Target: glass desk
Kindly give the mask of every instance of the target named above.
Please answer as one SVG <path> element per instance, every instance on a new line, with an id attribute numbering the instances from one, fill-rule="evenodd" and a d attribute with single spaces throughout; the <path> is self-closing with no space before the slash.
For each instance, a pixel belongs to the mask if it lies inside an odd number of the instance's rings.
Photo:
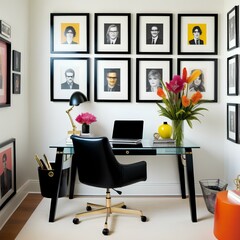
<path id="1" fill-rule="evenodd" d="M 195 193 L 194 177 L 193 156 L 192 149 L 199 149 L 200 147 L 195 145 L 191 142 L 185 141 L 182 146 L 176 147 L 173 143 L 165 144 L 162 143 L 158 144 L 153 144 L 153 140 L 143 139 L 141 143 L 136 145 L 130 144 L 111 144 L 113 151 L 115 155 L 175 155 L 177 156 L 179 176 L 180 181 L 181 193 L 182 198 L 186 199 L 185 178 L 183 160 L 186 166 L 187 182 L 189 193 L 189 202 L 190 206 L 191 218 L 192 222 L 197 222 L 196 204 Z M 65 154 L 72 155 L 74 154 L 73 144 L 66 144 L 65 138 L 64 140 L 54 145 L 50 145 L 50 148 L 56 148 L 56 155 L 55 164 L 56 168 L 55 171 L 59 173 L 59 177 L 58 186 L 56 192 L 51 200 L 49 222 L 54 222 L 58 196 L 60 185 L 61 174 L 63 165 L 63 158 Z M 72 199 L 74 195 L 74 188 L 76 176 L 76 164 L 72 161 L 71 169 L 70 186 L 69 198 Z"/>

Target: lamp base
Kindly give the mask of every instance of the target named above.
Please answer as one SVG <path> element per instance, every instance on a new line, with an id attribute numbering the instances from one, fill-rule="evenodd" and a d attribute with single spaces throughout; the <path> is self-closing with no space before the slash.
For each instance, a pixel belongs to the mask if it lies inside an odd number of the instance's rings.
<path id="1" fill-rule="evenodd" d="M 68 130 L 68 135 L 80 135 L 81 132 L 77 130 L 70 130 L 69 132 Z"/>

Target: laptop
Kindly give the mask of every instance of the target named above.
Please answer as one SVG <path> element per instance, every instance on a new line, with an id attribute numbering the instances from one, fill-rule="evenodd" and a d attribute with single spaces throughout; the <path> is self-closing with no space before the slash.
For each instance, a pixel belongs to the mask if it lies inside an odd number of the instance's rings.
<path id="1" fill-rule="evenodd" d="M 112 135 L 112 139 L 108 140 L 112 143 L 127 144 L 136 144 L 141 143 L 141 142 L 143 135 L 143 131 L 144 121 L 142 120 L 115 120 L 114 123 Z"/>

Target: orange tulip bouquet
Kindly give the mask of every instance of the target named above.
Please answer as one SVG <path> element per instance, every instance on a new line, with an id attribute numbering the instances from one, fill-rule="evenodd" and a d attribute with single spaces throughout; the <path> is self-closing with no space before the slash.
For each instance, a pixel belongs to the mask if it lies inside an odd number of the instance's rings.
<path id="1" fill-rule="evenodd" d="M 202 115 L 201 111 L 208 109 L 199 106 L 205 102 L 202 98 L 202 94 L 199 90 L 194 93 L 189 93 L 189 84 L 193 82 L 197 78 L 200 76 L 201 72 L 200 70 L 196 70 L 189 76 L 187 76 L 187 71 L 184 67 L 182 74 L 182 76 L 178 75 L 174 75 L 173 79 L 168 83 L 165 84 L 162 80 L 162 88 L 158 88 L 157 95 L 162 98 L 162 100 L 165 105 L 166 106 L 162 106 L 160 102 L 156 102 L 159 108 L 159 115 L 164 116 L 172 120 L 173 128 L 173 137 L 176 141 L 176 145 L 181 145 L 183 140 L 183 121 L 186 120 L 189 126 L 192 128 L 192 120 L 199 120 L 197 115 Z"/>

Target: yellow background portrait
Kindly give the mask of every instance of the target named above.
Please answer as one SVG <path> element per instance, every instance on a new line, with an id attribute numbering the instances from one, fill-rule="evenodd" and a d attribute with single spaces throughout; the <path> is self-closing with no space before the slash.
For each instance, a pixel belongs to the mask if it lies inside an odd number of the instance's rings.
<path id="1" fill-rule="evenodd" d="M 207 38 L 206 34 L 207 26 L 206 24 L 195 23 L 193 24 L 188 24 L 188 43 L 189 45 L 189 41 L 193 39 L 194 37 L 193 32 L 192 34 L 192 30 L 195 26 L 199 26 L 201 28 L 202 32 L 201 36 L 200 34 L 200 39 L 204 41 L 204 45 L 208 44 L 207 43 Z"/>
<path id="2" fill-rule="evenodd" d="M 78 23 L 61 23 L 61 41 L 62 43 L 66 41 L 66 36 L 65 38 L 64 32 L 67 26 L 71 26 L 75 29 L 76 33 L 76 36 L 74 37 L 74 41 L 80 44 L 80 24 Z"/>

